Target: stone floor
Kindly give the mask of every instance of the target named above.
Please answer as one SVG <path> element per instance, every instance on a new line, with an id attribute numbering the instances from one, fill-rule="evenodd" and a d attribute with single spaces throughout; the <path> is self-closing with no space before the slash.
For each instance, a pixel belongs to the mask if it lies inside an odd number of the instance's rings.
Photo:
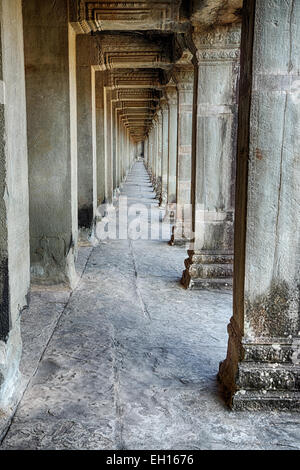
<path id="1" fill-rule="evenodd" d="M 230 293 L 192 292 L 184 290 L 179 282 L 186 253 L 185 248 L 169 246 L 166 242 L 170 235 L 170 228 L 164 225 L 165 236 L 158 240 L 112 240 L 103 242 L 95 248 L 81 247 L 78 265 L 80 281 L 74 293 L 55 289 L 33 289 L 31 308 L 24 313 L 23 322 L 24 351 L 22 365 L 23 375 L 28 385 L 14 418 L 3 440 L 1 449 L 204 449 L 300 449 L 300 415 L 283 413 L 232 413 L 225 407 L 219 392 L 216 377 L 219 362 L 226 356 L 227 334 L 226 328 L 232 311 L 232 298 Z M 131 203 L 146 203 L 153 206 L 153 216 L 159 217 L 160 211 L 143 164 L 136 162 L 122 190 Z M 149 215 L 141 213 L 142 224 L 148 224 Z"/>

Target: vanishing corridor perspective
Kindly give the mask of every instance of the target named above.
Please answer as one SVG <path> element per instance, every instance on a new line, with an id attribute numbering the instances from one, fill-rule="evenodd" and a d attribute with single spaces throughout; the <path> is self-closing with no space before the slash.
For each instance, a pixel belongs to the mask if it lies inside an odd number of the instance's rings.
<path id="1" fill-rule="evenodd" d="M 232 305 L 232 293 L 189 292 L 181 287 L 178 278 L 185 255 L 184 249 L 166 245 L 167 238 L 158 240 L 112 240 L 94 248 L 82 247 L 77 268 L 81 275 L 80 283 L 69 300 L 67 292 L 34 289 L 31 308 L 24 316 L 22 327 L 25 333 L 25 355 L 21 368 L 27 378 L 33 376 L 2 445 L 2 449 L 237 449 L 299 449 L 300 417 L 295 414 L 239 413 L 234 415 L 224 406 L 215 376 L 218 365 L 226 353 L 226 326 L 230 318 Z M 142 203 L 153 207 L 157 219 L 161 213 L 143 163 L 135 163 L 122 190 L 132 204 Z M 33 326 L 42 314 L 42 338 Z M 170 235 L 169 224 L 165 224 L 165 233 Z M 140 223 L 150 224 L 147 218 Z"/>
<path id="2" fill-rule="evenodd" d="M 300 0 L 110 0 L 0 0 L 0 449 L 300 449 L 300 443 L 300 69 Z"/>

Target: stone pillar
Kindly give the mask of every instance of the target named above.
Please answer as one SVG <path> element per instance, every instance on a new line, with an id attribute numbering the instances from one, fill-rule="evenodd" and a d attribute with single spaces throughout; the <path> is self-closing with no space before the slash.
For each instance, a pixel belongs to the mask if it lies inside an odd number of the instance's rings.
<path id="1" fill-rule="evenodd" d="M 229 329 L 229 345 L 227 359 L 221 366 L 219 377 L 228 394 L 230 405 L 237 410 L 254 410 L 261 409 L 300 410 L 300 303 L 299 299 L 300 269 L 299 237 L 300 229 L 300 196 L 299 185 L 300 163 L 299 152 L 300 138 L 300 88 L 299 84 L 300 62 L 299 48 L 300 34 L 300 3 L 291 0 L 267 2 L 259 0 L 245 2 L 242 44 L 240 102 L 238 141 L 235 245 L 234 312 Z"/>
<path id="2" fill-rule="evenodd" d="M 128 157 L 127 153 L 126 136 L 126 128 L 124 125 L 124 123 L 122 123 L 123 133 L 123 140 L 122 138 L 123 144 L 123 168 L 124 180 L 126 179 L 127 171 L 127 161 Z"/>
<path id="3" fill-rule="evenodd" d="M 131 165 L 131 156 L 130 147 L 129 132 L 127 126 L 126 129 L 125 135 L 126 147 L 126 174 L 127 176 Z"/>
<path id="4" fill-rule="evenodd" d="M 105 118 L 104 113 L 104 81 L 103 72 L 96 72 L 95 79 L 96 107 L 96 134 L 97 142 L 96 140 L 97 162 L 97 202 L 99 206 L 104 202 L 105 198 L 105 154 L 104 121 Z"/>
<path id="5" fill-rule="evenodd" d="M 162 114 L 161 110 L 158 110 L 157 115 L 157 155 L 156 176 L 156 193 L 158 200 L 161 200 L 162 189 Z"/>
<path id="6" fill-rule="evenodd" d="M 117 141 L 116 122 L 116 110 L 117 104 L 115 100 L 113 100 L 112 103 L 112 151 L 113 171 L 113 192 L 114 196 L 116 195 L 117 183 L 117 179 L 118 179 L 117 175 L 118 171 L 117 154 L 117 146 L 116 139 Z"/>
<path id="7" fill-rule="evenodd" d="M 121 147 L 121 152 L 120 159 L 121 157 L 122 175 L 122 181 L 124 181 L 125 175 L 125 159 L 124 152 L 125 154 L 124 139 L 124 128 L 122 120 L 121 120 L 120 121 L 120 136 L 121 142 L 120 149 Z M 120 116 L 120 120 L 121 118 Z"/>
<path id="8" fill-rule="evenodd" d="M 149 153 L 148 170 L 150 180 L 152 180 L 152 171 L 153 153 L 153 122 L 149 131 Z"/>
<path id="9" fill-rule="evenodd" d="M 149 168 L 150 160 L 150 131 L 149 131 L 147 139 L 147 168 Z"/>
<path id="10" fill-rule="evenodd" d="M 9 412 L 8 406 L 14 406 L 20 396 L 18 392 L 19 364 L 21 356 L 22 344 L 20 330 L 20 315 L 28 303 L 27 296 L 30 286 L 29 233 L 29 207 L 26 120 L 23 32 L 22 19 L 22 7 L 21 0 L 0 0 L 0 157 L 0 408 L 2 413 Z"/>
<path id="11" fill-rule="evenodd" d="M 152 182 L 154 189 L 155 190 L 156 190 L 157 164 L 158 154 L 157 156 L 158 150 L 158 132 L 157 130 L 158 126 L 157 115 L 155 115 L 153 122 L 153 128 L 152 135 L 153 143 L 152 166 L 151 170 L 152 178 Z"/>
<path id="12" fill-rule="evenodd" d="M 176 198 L 176 219 L 170 244 L 173 245 L 179 245 L 186 244 L 189 240 L 189 235 L 191 232 L 191 212 L 189 208 L 191 204 L 191 187 L 192 165 L 192 129 L 193 107 L 194 75 L 194 71 L 193 66 L 187 66 L 179 68 L 174 67 L 173 75 L 177 85 L 178 95 L 178 133 L 177 156 L 177 175 Z"/>
<path id="13" fill-rule="evenodd" d="M 168 179 L 168 150 L 169 128 L 169 109 L 167 100 L 164 97 L 161 101 L 162 117 L 162 178 L 161 189 L 160 206 L 165 207 L 167 201 Z"/>
<path id="14" fill-rule="evenodd" d="M 26 78 L 27 120 L 30 200 L 30 233 L 32 277 L 34 281 L 49 283 L 64 283 L 74 285 L 76 278 L 74 259 L 76 251 L 78 235 L 77 172 L 76 69 L 76 59 L 75 34 L 68 23 L 68 1 L 45 2 L 44 0 L 32 0 L 23 4 Z"/>
<path id="15" fill-rule="evenodd" d="M 112 145 L 112 90 L 108 87 L 104 87 L 104 93 L 105 115 L 105 125 L 104 129 L 105 141 L 105 200 L 108 205 L 112 204 L 113 198 L 113 168 Z"/>
<path id="16" fill-rule="evenodd" d="M 166 88 L 166 95 L 168 100 L 169 110 L 169 143 L 168 148 L 169 152 L 168 159 L 168 186 L 167 197 L 166 218 L 172 217 L 175 215 L 176 205 L 176 182 L 177 160 L 177 141 L 178 119 L 177 115 L 178 111 L 178 102 L 177 89 L 174 83 L 170 83 Z"/>
<path id="17" fill-rule="evenodd" d="M 122 108 L 120 108 L 120 103 L 118 103 L 118 107 L 116 109 L 116 117 L 115 115 L 116 123 L 116 130 L 117 134 L 116 141 L 117 163 L 117 187 L 119 188 L 121 184 L 122 180 L 122 169 L 121 148 L 121 136 L 120 115 L 121 111 L 122 113 Z"/>
<path id="18" fill-rule="evenodd" d="M 98 60 L 98 52 L 97 45 L 94 38 L 88 35 L 78 35 L 76 40 L 77 58 L 77 128 L 78 150 L 78 219 L 79 227 L 84 228 L 91 228 L 95 217 L 97 206 L 97 181 L 96 118 L 95 74 L 95 71 L 92 65 L 96 65 Z"/>
<path id="19" fill-rule="evenodd" d="M 121 183 L 123 182 L 124 174 L 124 170 L 123 151 L 123 127 L 121 118 L 122 116 L 122 111 L 120 111 L 119 114 L 119 149 L 120 157 L 119 155 L 120 161 L 120 179 Z"/>
<path id="20" fill-rule="evenodd" d="M 145 165 L 147 165 L 148 157 L 148 137 L 147 137 L 144 142 L 144 161 Z"/>
<path id="21" fill-rule="evenodd" d="M 239 27 L 224 27 L 193 37 L 197 48 L 195 56 L 195 86 L 193 128 L 192 181 L 192 211 L 194 239 L 186 264 L 186 270 L 183 275 L 182 283 L 187 288 L 232 289 L 233 259 L 234 194 L 235 176 L 237 111 L 237 91 L 239 71 L 240 32 Z"/>

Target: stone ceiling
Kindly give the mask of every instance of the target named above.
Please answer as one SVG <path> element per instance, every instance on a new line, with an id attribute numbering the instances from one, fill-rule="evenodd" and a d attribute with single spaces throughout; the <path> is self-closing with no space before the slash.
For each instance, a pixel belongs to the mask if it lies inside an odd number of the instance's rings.
<path id="1" fill-rule="evenodd" d="M 159 99 L 165 94 L 164 87 L 173 80 L 172 73 L 174 66 L 191 64 L 191 54 L 183 38 L 193 29 L 206 29 L 216 24 L 223 25 L 240 21 L 240 11 L 242 7 L 242 0 L 142 0 L 126 1 L 69 0 L 71 23 L 77 34 L 93 34 L 99 51 L 99 63 L 94 66 L 99 70 L 106 71 L 107 75 L 106 85 L 116 91 L 115 99 L 118 103 L 116 105 L 124 124 L 128 127 L 131 134 L 137 141 L 143 140 L 147 134 L 159 105 Z"/>

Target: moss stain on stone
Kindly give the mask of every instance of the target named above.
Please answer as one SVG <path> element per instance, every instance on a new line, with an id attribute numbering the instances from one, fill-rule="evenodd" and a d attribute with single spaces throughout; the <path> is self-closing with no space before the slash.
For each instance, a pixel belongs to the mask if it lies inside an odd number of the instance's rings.
<path id="1" fill-rule="evenodd" d="M 276 337 L 284 337 L 295 334 L 298 329 L 299 331 L 299 316 L 296 321 L 292 314 L 292 305 L 295 299 L 295 293 L 285 281 L 280 281 L 274 280 L 268 292 L 262 295 L 258 296 L 254 302 L 246 298 L 245 303 L 246 318 L 248 319 L 251 329 L 257 337 L 271 336 Z"/>

